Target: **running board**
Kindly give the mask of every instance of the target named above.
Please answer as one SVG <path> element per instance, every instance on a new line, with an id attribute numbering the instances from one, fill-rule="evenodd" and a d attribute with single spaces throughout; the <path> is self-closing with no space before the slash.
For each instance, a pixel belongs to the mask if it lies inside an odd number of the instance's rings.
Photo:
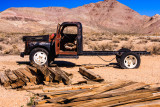
<path id="1" fill-rule="evenodd" d="M 80 57 L 76 55 L 58 55 L 57 58 L 71 58 L 78 59 Z"/>

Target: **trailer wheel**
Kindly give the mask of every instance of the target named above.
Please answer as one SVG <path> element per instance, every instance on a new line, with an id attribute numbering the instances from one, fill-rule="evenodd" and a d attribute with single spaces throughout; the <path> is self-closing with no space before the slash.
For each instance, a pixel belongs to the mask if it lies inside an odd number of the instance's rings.
<path id="1" fill-rule="evenodd" d="M 127 53 L 123 53 L 120 60 L 120 67 L 124 69 L 134 69 L 139 67 L 140 65 L 141 59 L 140 61 L 140 56 L 138 54 L 131 52 L 125 52 Z"/>
<path id="2" fill-rule="evenodd" d="M 48 51 L 42 48 L 36 48 L 32 50 L 30 54 L 30 58 L 29 56 L 30 62 L 31 64 L 35 64 L 40 66 L 44 66 L 44 65 L 48 66 L 49 61 L 48 63 Z"/>

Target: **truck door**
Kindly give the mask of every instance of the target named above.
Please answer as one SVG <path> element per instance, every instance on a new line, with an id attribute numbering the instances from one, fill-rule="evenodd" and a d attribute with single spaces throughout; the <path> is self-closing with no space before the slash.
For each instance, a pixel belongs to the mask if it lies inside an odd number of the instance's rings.
<path id="1" fill-rule="evenodd" d="M 58 55 L 60 51 L 60 42 L 61 38 L 60 29 L 60 24 L 58 24 L 57 27 L 56 37 L 55 42 L 55 49 L 56 55 Z"/>

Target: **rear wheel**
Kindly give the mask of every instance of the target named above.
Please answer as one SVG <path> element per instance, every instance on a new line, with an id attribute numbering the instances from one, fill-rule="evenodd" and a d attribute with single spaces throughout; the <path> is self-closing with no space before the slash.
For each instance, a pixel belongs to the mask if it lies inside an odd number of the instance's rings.
<path id="1" fill-rule="evenodd" d="M 30 54 L 30 60 L 31 64 L 35 64 L 40 66 L 44 66 L 44 65 L 48 66 L 49 61 L 48 60 L 48 51 L 42 48 L 36 48 L 32 50 Z"/>
<path id="2" fill-rule="evenodd" d="M 121 68 L 126 69 L 134 69 L 139 67 L 140 65 L 141 59 L 140 61 L 140 56 L 138 54 L 131 52 L 125 52 L 127 53 L 123 53 L 120 59 L 120 64 Z"/>

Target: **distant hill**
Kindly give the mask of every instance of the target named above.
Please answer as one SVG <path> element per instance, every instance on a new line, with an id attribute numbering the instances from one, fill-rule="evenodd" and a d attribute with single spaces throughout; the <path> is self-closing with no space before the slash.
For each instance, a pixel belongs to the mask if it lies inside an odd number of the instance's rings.
<path id="1" fill-rule="evenodd" d="M 70 9 L 62 7 L 55 7 L 33 8 L 28 7 L 20 8 L 10 8 L 0 13 L 0 32 L 25 33 L 46 32 L 55 32 L 56 27 L 57 23 L 61 23 L 65 21 L 77 21 L 82 23 L 83 24 L 84 32 L 91 32 L 120 33 L 136 33 L 149 34 L 153 34 L 160 33 L 160 15 L 156 15 L 152 17 L 141 15 L 135 11 L 128 7 L 115 0 L 105 0 L 97 3 L 93 3 L 82 6 L 75 8 Z"/>

